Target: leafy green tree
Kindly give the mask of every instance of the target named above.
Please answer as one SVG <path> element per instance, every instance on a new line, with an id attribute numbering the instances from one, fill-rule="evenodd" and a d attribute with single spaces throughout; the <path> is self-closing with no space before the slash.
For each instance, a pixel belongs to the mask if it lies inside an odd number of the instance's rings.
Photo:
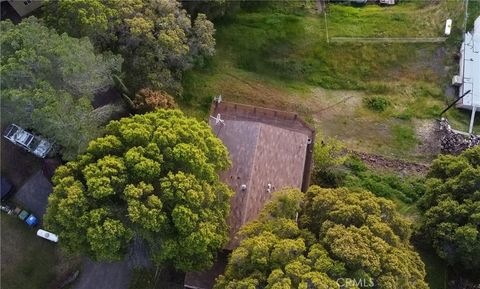
<path id="1" fill-rule="evenodd" d="M 95 93 L 100 92 L 113 84 L 111 77 L 113 71 L 119 70 L 122 61 L 120 57 L 109 55 L 96 55 L 92 46 L 88 39 L 76 39 L 65 35 L 59 35 L 53 30 L 46 28 L 35 17 L 31 17 L 14 26 L 10 21 L 1 21 L 1 27 L 0 44 L 2 48 L 0 67 L 2 78 L 1 88 L 2 104 L 2 122 L 14 122 L 26 128 L 31 129 L 53 140 L 62 147 L 63 157 L 67 159 L 72 159 L 86 148 L 88 141 L 97 136 L 100 131 L 100 127 L 108 116 L 108 112 L 104 108 L 100 111 L 94 110 L 91 103 Z"/>
<path id="2" fill-rule="evenodd" d="M 385 199 L 376 197 L 372 193 L 364 191 L 353 191 L 345 188 L 333 189 L 324 189 L 314 186 L 307 191 L 304 213 L 301 218 L 301 225 L 320 238 L 320 243 L 326 248 L 331 258 L 345 264 L 346 272 L 345 277 L 364 278 L 371 279 L 377 288 L 429 288 L 424 281 L 425 275 L 424 265 L 419 256 L 409 243 L 411 232 L 409 223 L 396 212 L 394 203 Z"/>
<path id="3" fill-rule="evenodd" d="M 125 1 L 107 0 L 63 0 L 61 1 L 48 1 L 44 11 L 48 24 L 58 30 L 78 37 L 87 36 L 93 41 L 99 49 L 106 51 L 110 50 L 123 56 L 125 60 L 123 69 L 126 73 L 125 83 L 133 92 L 145 87 L 151 87 L 156 90 L 165 90 L 172 93 L 181 92 L 180 80 L 182 72 L 191 67 L 194 62 L 205 57 L 213 55 L 215 43 L 213 36 L 214 31 L 213 24 L 202 14 L 198 14 L 194 20 L 182 9 L 178 1 L 132 0 Z"/>
<path id="4" fill-rule="evenodd" d="M 420 202 L 420 206 L 425 210 L 424 220 L 418 233 L 432 244 L 439 256 L 447 261 L 451 265 L 462 271 L 478 272 L 480 268 L 480 145 L 463 152 L 460 156 L 442 155 L 434 161 L 427 176 L 427 190 Z"/>
<path id="5" fill-rule="evenodd" d="M 195 17 L 201 13 L 207 15 L 209 19 L 214 19 L 233 14 L 240 9 L 241 1 L 237 0 L 212 0 L 210 1 L 206 0 L 202 0 L 192 1 L 182 0 L 181 2 L 183 7 L 188 11 L 188 13 Z"/>
<path id="6" fill-rule="evenodd" d="M 172 266 L 179 270 L 199 270 L 212 264 L 216 253 L 227 240 L 226 218 L 229 212 L 229 199 L 232 193 L 219 179 L 217 172 L 226 169 L 230 164 L 226 148 L 213 134 L 208 124 L 186 117 L 178 110 L 157 110 L 156 112 L 139 115 L 111 122 L 106 128 L 107 134 L 91 142 L 85 154 L 57 169 L 53 179 L 54 185 L 45 217 L 46 228 L 59 234 L 62 246 L 69 251 L 82 252 L 97 260 L 120 260 L 135 237 L 143 239 L 149 247 L 153 261 L 159 265 Z"/>
<path id="7" fill-rule="evenodd" d="M 117 12 L 110 6 L 103 3 L 97 0 L 81 0 L 53 1 L 47 0 L 44 4 L 45 18 L 46 23 L 55 27 L 60 33 L 67 32 L 70 36 L 80 38 L 80 37 L 93 35 L 98 36 L 102 33 L 106 32 L 108 28 L 108 23 Z"/>
<path id="8" fill-rule="evenodd" d="M 233 251 L 224 275 L 217 279 L 215 289 L 252 288 L 329 288 L 386 288 L 411 289 L 428 287 L 424 281 L 425 271 L 423 262 L 408 242 L 410 233 L 408 223 L 396 212 L 392 202 L 375 196 L 368 192 L 356 192 L 345 189 L 324 189 L 313 185 L 305 196 L 296 189 L 288 189 L 276 193 L 271 201 L 265 208 L 258 219 L 242 229 L 241 233 L 244 238 L 239 247 Z"/>

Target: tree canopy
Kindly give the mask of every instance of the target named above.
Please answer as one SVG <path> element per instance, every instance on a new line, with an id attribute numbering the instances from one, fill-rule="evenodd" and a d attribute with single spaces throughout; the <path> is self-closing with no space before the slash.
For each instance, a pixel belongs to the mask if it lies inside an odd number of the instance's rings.
<path id="1" fill-rule="evenodd" d="M 125 60 L 123 70 L 126 74 L 125 82 L 133 92 L 145 87 L 165 90 L 169 92 L 181 92 L 180 80 L 182 72 L 190 67 L 195 62 L 214 53 L 215 40 L 213 36 L 215 30 L 212 23 L 208 20 L 204 14 L 198 14 L 194 20 L 181 7 L 178 1 L 132 0 L 124 1 L 106 0 L 67 0 L 63 1 L 47 1 L 44 10 L 46 23 L 60 31 L 76 37 L 88 36 L 100 50 L 110 50 L 123 56 Z"/>
<path id="2" fill-rule="evenodd" d="M 366 287 L 373 288 L 406 289 L 429 288 L 424 280 L 425 274 L 424 264 L 409 243 L 410 230 L 409 225 L 396 211 L 392 202 L 364 191 L 356 192 L 345 189 L 323 189 L 313 185 L 305 195 L 296 189 L 287 189 L 276 193 L 271 201 L 265 208 L 258 219 L 242 229 L 241 233 L 244 238 L 239 247 L 233 251 L 224 274 L 217 279 L 215 289 L 254 288 L 323 288 L 355 288 Z"/>
<path id="3" fill-rule="evenodd" d="M 71 159 L 86 148 L 89 141 L 99 134 L 99 127 L 104 120 L 101 113 L 93 109 L 91 102 L 95 93 L 100 92 L 114 83 L 111 78 L 112 72 L 120 70 L 122 58 L 110 54 L 100 55 L 95 54 L 93 46 L 88 39 L 77 39 L 70 37 L 65 34 L 59 35 L 53 30 L 45 27 L 33 16 L 16 25 L 8 21 L 1 21 L 1 27 L 0 44 L 2 48 L 0 68 L 2 79 L 1 91 L 2 97 L 2 120 L 14 122 L 28 129 L 32 129 L 41 134 L 51 139 L 61 146 L 64 158 Z"/>
<path id="4" fill-rule="evenodd" d="M 424 219 L 419 232 L 430 241 L 439 256 L 447 261 L 449 265 L 455 266 L 463 271 L 479 272 L 480 268 L 480 145 L 463 152 L 460 156 L 442 155 L 433 162 L 427 177 L 427 189 L 419 204 L 425 210 Z"/>
<path id="5" fill-rule="evenodd" d="M 45 217 L 46 228 L 59 234 L 62 246 L 68 250 L 85 253 L 97 260 L 120 260 L 135 237 L 143 239 L 149 248 L 152 259 L 158 265 L 172 266 L 180 271 L 198 270 L 212 264 L 216 253 L 227 240 L 226 218 L 229 212 L 229 199 L 232 193 L 219 179 L 217 172 L 226 169 L 230 164 L 226 148 L 214 135 L 207 124 L 185 116 L 178 110 L 159 110 L 154 112 L 113 121 L 106 128 L 107 134 L 89 143 L 86 153 L 58 168 L 53 179 L 54 186 Z"/>

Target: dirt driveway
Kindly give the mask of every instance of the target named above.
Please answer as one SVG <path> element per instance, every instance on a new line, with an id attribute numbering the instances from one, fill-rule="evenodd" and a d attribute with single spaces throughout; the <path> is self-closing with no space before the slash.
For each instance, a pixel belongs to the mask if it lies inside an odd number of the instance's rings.
<path id="1" fill-rule="evenodd" d="M 14 185 L 16 190 L 19 190 L 22 185 L 32 176 L 38 171 L 41 170 L 43 160 L 14 145 L 0 136 L 1 152 L 1 174 L 9 179 Z"/>

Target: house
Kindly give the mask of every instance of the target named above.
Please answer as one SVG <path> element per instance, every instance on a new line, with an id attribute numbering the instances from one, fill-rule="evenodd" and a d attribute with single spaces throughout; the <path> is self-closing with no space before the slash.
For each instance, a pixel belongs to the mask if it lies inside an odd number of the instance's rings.
<path id="1" fill-rule="evenodd" d="M 235 193 L 231 200 L 231 211 L 228 221 L 230 228 L 230 240 L 214 266 L 211 270 L 203 272 L 191 272 L 186 274 L 185 281 L 185 288 L 204 289 L 212 288 L 215 279 L 225 268 L 228 251 L 235 249 L 241 240 L 237 234 L 240 228 L 245 224 L 255 219 L 265 204 L 271 197 L 273 192 L 286 187 L 292 187 L 306 191 L 309 184 L 315 131 L 294 113 L 227 102 L 215 101 L 212 105 L 209 124 L 214 132 L 227 147 L 232 161 L 232 168 L 220 174 L 221 180 L 228 184 Z"/>
<path id="2" fill-rule="evenodd" d="M 1 20 L 8 19 L 12 20 L 14 23 L 18 23 L 22 18 L 27 16 L 33 13 L 36 9 L 40 8 L 43 4 L 43 0 L 0 0 L 1 4 Z"/>
<path id="3" fill-rule="evenodd" d="M 475 20 L 473 31 L 465 33 L 464 40 L 461 47 L 460 69 L 459 74 L 453 77 L 452 83 L 459 86 L 459 97 L 466 94 L 457 104 L 459 108 L 471 110 L 471 119 L 469 129 L 469 133 L 472 133 L 473 124 L 475 117 L 476 110 L 480 107 L 480 16 Z"/>

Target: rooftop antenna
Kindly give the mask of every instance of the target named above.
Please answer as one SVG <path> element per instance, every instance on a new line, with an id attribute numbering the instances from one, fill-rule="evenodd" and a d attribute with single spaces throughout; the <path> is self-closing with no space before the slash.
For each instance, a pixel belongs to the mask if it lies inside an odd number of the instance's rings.
<path id="1" fill-rule="evenodd" d="M 221 130 L 225 125 L 225 122 L 222 118 L 221 120 L 221 116 L 219 112 L 216 117 L 210 116 L 211 119 L 215 120 L 215 124 L 216 126 L 220 124 L 222 124 L 218 130 L 217 130 L 216 134 L 217 138 Z"/>
<path id="2" fill-rule="evenodd" d="M 222 95 L 217 95 L 219 96 L 214 97 L 214 102 L 218 103 L 217 104 L 221 103 L 222 99 Z"/>
<path id="3" fill-rule="evenodd" d="M 270 193 L 271 193 L 272 189 L 272 185 L 273 184 L 269 183 L 267 185 L 267 192 Z"/>
<path id="4" fill-rule="evenodd" d="M 222 118 L 221 120 L 221 116 L 219 112 L 216 117 L 211 116 L 209 117 L 215 120 L 215 125 L 221 124 L 225 125 L 225 122 Z"/>

